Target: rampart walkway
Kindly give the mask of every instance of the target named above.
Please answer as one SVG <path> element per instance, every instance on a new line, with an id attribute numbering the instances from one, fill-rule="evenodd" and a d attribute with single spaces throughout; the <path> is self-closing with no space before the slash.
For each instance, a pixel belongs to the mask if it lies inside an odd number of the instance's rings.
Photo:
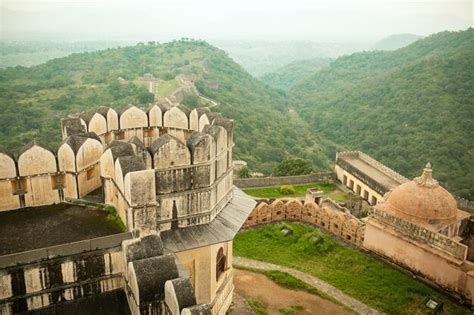
<path id="1" fill-rule="evenodd" d="M 241 257 L 233 257 L 233 265 L 238 266 L 266 270 L 277 270 L 288 273 L 301 280 L 311 285 L 326 294 L 330 296 L 359 314 L 368 314 L 373 315 L 382 313 L 343 293 L 343 292 L 329 284 L 317 278 L 297 270 L 282 266 Z"/>

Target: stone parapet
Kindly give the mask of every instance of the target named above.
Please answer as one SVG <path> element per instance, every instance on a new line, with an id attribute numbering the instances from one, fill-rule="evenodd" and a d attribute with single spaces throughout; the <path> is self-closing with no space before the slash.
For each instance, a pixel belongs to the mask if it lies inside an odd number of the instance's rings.
<path id="1" fill-rule="evenodd" d="M 468 247 L 444 235 L 427 229 L 403 220 L 378 209 L 373 209 L 372 218 L 390 226 L 392 226 L 402 233 L 417 241 L 419 241 L 444 252 L 461 261 L 465 261 L 467 257 Z"/>
<path id="2" fill-rule="evenodd" d="M 237 187 L 241 188 L 264 187 L 272 186 L 291 185 L 304 184 L 317 182 L 328 181 L 332 181 L 334 178 L 334 172 L 319 172 L 314 174 L 295 176 L 274 177 L 252 178 L 239 178 L 234 179 L 234 183 Z"/>
<path id="3" fill-rule="evenodd" d="M 269 204 L 265 202 L 260 202 L 249 215 L 242 228 L 247 228 L 259 225 L 280 222 L 294 221 L 309 224 L 323 228 L 351 243 L 362 246 L 365 230 L 365 223 L 350 214 L 349 210 L 343 207 L 338 205 L 334 201 L 326 199 L 321 200 L 320 204 L 310 201 L 302 202 L 295 199 L 286 200 L 278 199 Z"/>

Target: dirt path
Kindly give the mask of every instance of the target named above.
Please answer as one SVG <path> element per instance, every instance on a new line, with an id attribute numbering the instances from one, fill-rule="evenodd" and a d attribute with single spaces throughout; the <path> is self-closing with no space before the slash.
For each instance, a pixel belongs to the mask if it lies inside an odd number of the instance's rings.
<path id="1" fill-rule="evenodd" d="M 201 95 L 199 95 L 200 98 L 205 100 L 211 103 L 213 105 L 208 107 L 210 108 L 215 107 L 219 105 L 217 102 L 211 99 Z"/>
<path id="2" fill-rule="evenodd" d="M 343 292 L 329 284 L 319 279 L 312 276 L 296 270 L 282 266 L 272 264 L 255 260 L 239 257 L 233 257 L 233 265 L 266 270 L 277 270 L 286 272 L 307 283 L 318 289 L 322 292 L 332 297 L 346 306 L 360 314 L 368 314 L 373 315 L 382 313 L 345 294 Z M 273 296 L 273 292 L 269 294 Z"/>
<path id="3" fill-rule="evenodd" d="M 327 315 L 340 314 L 353 314 L 341 306 L 315 295 L 300 291 L 289 290 L 279 286 L 270 280 L 264 275 L 236 269 L 234 276 L 234 284 L 236 289 L 236 293 L 246 299 L 252 299 L 257 300 L 264 305 L 269 315 L 274 314 L 281 314 L 280 310 L 284 309 L 288 310 L 292 307 L 298 306 L 298 315 L 307 315 L 318 314 L 322 315 L 329 314 Z"/>

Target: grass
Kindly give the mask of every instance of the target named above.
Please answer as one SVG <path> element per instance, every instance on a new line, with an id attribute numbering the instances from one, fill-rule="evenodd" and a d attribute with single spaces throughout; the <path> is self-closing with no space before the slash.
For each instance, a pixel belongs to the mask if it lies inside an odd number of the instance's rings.
<path id="1" fill-rule="evenodd" d="M 155 83 L 155 92 L 157 95 L 164 96 L 168 96 L 172 94 L 177 90 L 179 86 L 175 79 L 167 81 L 163 81 L 159 83 Z"/>
<path id="2" fill-rule="evenodd" d="M 254 299 L 248 299 L 247 302 L 250 307 L 254 313 L 256 315 L 266 315 L 269 313 L 266 311 L 266 307 L 259 301 Z"/>
<path id="3" fill-rule="evenodd" d="M 468 309 L 461 306 L 448 296 L 414 279 L 408 275 L 369 255 L 343 246 L 335 242 L 331 237 L 306 226 L 297 224 L 288 224 L 294 232 L 286 237 L 280 231 L 282 225 L 278 224 L 239 233 L 234 240 L 234 255 L 255 259 L 289 267 L 315 276 L 333 285 L 342 291 L 366 304 L 371 306 L 388 314 L 426 314 L 426 310 L 421 306 L 424 298 L 429 295 L 444 303 L 444 314 L 470 314 Z M 311 242 L 310 239 L 316 232 L 323 241 Z"/>
<path id="4" fill-rule="evenodd" d="M 305 310 L 305 308 L 300 305 L 292 305 L 287 309 L 280 309 L 279 312 L 282 315 L 294 315 L 299 314 L 297 313 Z"/>
<path id="5" fill-rule="evenodd" d="M 339 190 L 335 184 L 330 182 L 324 182 L 322 183 L 313 183 L 301 185 L 291 185 L 296 190 L 294 194 L 285 195 L 280 192 L 280 186 L 265 187 L 253 188 L 244 189 L 244 192 L 251 196 L 259 198 L 271 198 L 294 197 L 304 197 L 308 189 L 318 189 L 324 192 L 324 195 L 330 197 L 335 201 L 342 202 L 346 200 L 347 198 L 345 193 Z"/>
<path id="6" fill-rule="evenodd" d="M 106 206 L 105 210 L 107 214 L 106 220 L 111 223 L 115 225 L 121 232 L 125 232 L 126 231 L 126 227 L 122 221 L 115 208 L 110 206 Z"/>

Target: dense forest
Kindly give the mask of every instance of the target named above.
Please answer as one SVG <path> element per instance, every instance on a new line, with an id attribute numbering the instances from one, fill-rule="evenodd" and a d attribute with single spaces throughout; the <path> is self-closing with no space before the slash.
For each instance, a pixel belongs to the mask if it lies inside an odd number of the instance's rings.
<path id="1" fill-rule="evenodd" d="M 315 133 L 332 140 L 352 150 L 362 150 L 408 177 L 419 176 L 424 164 L 429 161 L 433 164 L 434 176 L 451 191 L 474 200 L 474 28 L 459 32 L 444 32 L 433 35 L 398 50 L 387 52 L 365 52 L 339 58 L 326 67 L 294 86 L 290 92 L 291 104 L 311 126 Z"/>
<path id="2" fill-rule="evenodd" d="M 71 113 L 90 110 L 105 104 L 119 109 L 130 103 L 139 104 L 148 101 L 149 95 L 145 87 L 134 83 L 136 79 L 148 73 L 161 80 L 171 80 L 178 75 L 197 76 L 196 85 L 201 94 L 217 101 L 219 106 L 212 108 L 235 120 L 236 132 L 235 158 L 247 160 L 251 169 L 269 174 L 279 161 L 296 156 L 311 161 L 314 168 L 320 170 L 329 168 L 333 155 L 337 148 L 333 143 L 312 133 L 308 125 L 295 113 L 289 114 L 287 100 L 284 93 L 273 90 L 254 78 L 228 57 L 226 53 L 201 41 L 182 40 L 163 44 L 152 42 L 129 47 L 77 54 L 62 58 L 51 60 L 44 64 L 29 68 L 17 67 L 0 70 L 0 105 L 2 112 L 0 119 L 0 144 L 14 151 L 35 138 L 57 146 L 60 141 L 60 119 Z M 126 85 L 119 83 L 119 77 L 129 81 Z"/>

